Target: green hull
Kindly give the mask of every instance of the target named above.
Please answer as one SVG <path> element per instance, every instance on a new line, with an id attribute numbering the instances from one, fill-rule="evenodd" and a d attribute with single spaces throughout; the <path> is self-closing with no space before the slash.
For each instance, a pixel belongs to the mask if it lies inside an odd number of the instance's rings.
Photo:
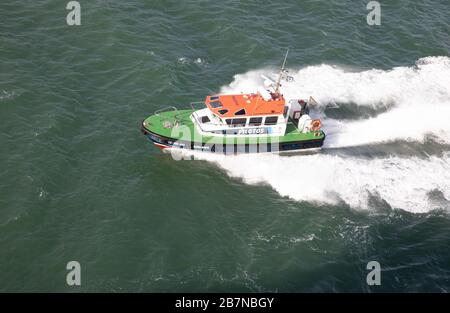
<path id="1" fill-rule="evenodd" d="M 241 145 L 244 152 L 251 150 L 245 147 L 266 144 L 272 144 L 272 148 L 268 148 L 273 151 L 273 144 L 279 144 L 278 149 L 282 151 L 287 150 L 291 151 L 304 149 L 322 147 L 325 137 L 324 131 L 318 131 L 305 133 L 301 133 L 292 122 L 288 123 L 285 135 L 281 136 L 272 136 L 268 135 L 254 136 L 206 136 L 199 133 L 190 118 L 190 116 L 195 110 L 174 110 L 153 115 L 145 119 L 142 124 L 142 131 L 152 141 L 160 147 L 177 147 L 177 142 L 182 144 L 182 148 L 189 148 L 197 150 L 205 150 L 200 147 L 208 146 L 208 150 L 214 145 L 234 145 L 238 146 L 237 151 Z"/>

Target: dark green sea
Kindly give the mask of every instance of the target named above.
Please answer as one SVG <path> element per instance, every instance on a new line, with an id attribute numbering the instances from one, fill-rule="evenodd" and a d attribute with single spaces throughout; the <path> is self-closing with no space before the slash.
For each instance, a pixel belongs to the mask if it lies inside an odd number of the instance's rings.
<path id="1" fill-rule="evenodd" d="M 0 7 L 0 292 L 431 292 L 449 292 L 450 288 L 450 1 L 381 0 L 381 25 L 367 25 L 367 1 L 291 1 L 157 1 L 81 0 L 81 26 L 67 26 L 67 1 L 46 0 L 1 1 Z M 313 112 L 323 119 L 327 139 L 322 151 L 298 155 L 202 156 L 194 160 L 175 161 L 170 154 L 160 152 L 140 133 L 140 122 L 164 105 L 186 108 L 191 101 L 201 101 L 209 93 L 251 91 L 261 83 L 260 73 L 276 74 L 289 47 L 287 67 L 295 81 L 283 85 L 285 95 L 313 97 L 320 103 Z M 73 259 L 81 264 L 81 286 L 66 285 L 66 264 Z M 381 285 L 369 286 L 366 282 L 367 262 L 378 261 L 381 267 Z"/>

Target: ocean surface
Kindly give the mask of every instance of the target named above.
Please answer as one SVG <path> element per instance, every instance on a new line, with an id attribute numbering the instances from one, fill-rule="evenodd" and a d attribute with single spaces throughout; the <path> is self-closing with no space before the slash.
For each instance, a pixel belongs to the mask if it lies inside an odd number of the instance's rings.
<path id="1" fill-rule="evenodd" d="M 0 292 L 419 292 L 448 292 L 450 288 L 450 1 L 381 1 L 381 25 L 367 25 L 367 1 L 249 1 L 157 1 L 81 0 L 81 26 L 66 25 L 66 1 L 47 0 L 33 1 L 1 1 L 0 7 Z M 295 81 L 283 84 L 283 93 L 290 97 L 313 96 L 319 103 L 312 113 L 322 118 L 327 136 L 325 147 L 319 152 L 287 156 L 271 155 L 231 156 L 201 155 L 194 160 L 177 161 L 153 146 L 140 132 L 140 122 L 160 107 L 171 105 L 185 109 L 191 101 L 202 101 L 206 95 L 222 92 L 253 91 L 262 81 L 259 74 L 276 75 L 288 47 L 290 51 L 286 66 Z M 81 264 L 81 287 L 66 284 L 67 262 L 75 260 Z M 369 261 L 378 261 L 381 267 L 381 285 L 369 286 L 366 281 Z"/>

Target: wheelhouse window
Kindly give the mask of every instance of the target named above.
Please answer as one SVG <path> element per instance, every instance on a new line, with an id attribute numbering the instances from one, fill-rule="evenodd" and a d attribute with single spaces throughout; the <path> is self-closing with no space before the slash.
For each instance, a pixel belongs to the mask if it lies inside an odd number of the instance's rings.
<path id="1" fill-rule="evenodd" d="M 208 104 L 210 104 L 212 108 L 218 108 L 222 107 L 222 103 L 219 101 L 210 101 L 210 103 Z"/>
<path id="2" fill-rule="evenodd" d="M 219 96 L 211 96 L 210 99 L 210 101 L 214 101 L 219 99 Z"/>
<path id="3" fill-rule="evenodd" d="M 278 120 L 278 116 L 269 116 L 265 118 L 265 125 L 276 125 Z"/>
<path id="4" fill-rule="evenodd" d="M 222 115 L 223 115 L 227 113 L 229 111 L 226 109 L 222 109 L 217 112 Z"/>
<path id="5" fill-rule="evenodd" d="M 234 119 L 227 119 L 226 122 L 229 125 L 235 127 L 242 127 L 246 125 L 247 118 L 236 118 Z"/>
<path id="6" fill-rule="evenodd" d="M 241 109 L 236 112 L 235 111 L 235 115 L 245 115 L 246 113 L 245 109 L 243 108 Z"/>
<path id="7" fill-rule="evenodd" d="M 250 118 L 249 122 L 249 126 L 260 126 L 262 123 L 262 117 L 252 117 L 254 118 Z"/>

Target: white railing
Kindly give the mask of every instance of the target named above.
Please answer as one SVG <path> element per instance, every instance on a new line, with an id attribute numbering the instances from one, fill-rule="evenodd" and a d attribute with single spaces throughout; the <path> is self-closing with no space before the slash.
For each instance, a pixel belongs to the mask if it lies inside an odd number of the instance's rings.
<path id="1" fill-rule="evenodd" d="M 159 113 L 160 113 L 164 111 L 169 111 L 169 109 L 173 111 L 178 111 L 178 109 L 176 107 L 172 106 L 166 106 L 168 107 L 164 107 L 155 111 L 154 114 L 155 115 L 157 115 L 158 117 Z"/>

